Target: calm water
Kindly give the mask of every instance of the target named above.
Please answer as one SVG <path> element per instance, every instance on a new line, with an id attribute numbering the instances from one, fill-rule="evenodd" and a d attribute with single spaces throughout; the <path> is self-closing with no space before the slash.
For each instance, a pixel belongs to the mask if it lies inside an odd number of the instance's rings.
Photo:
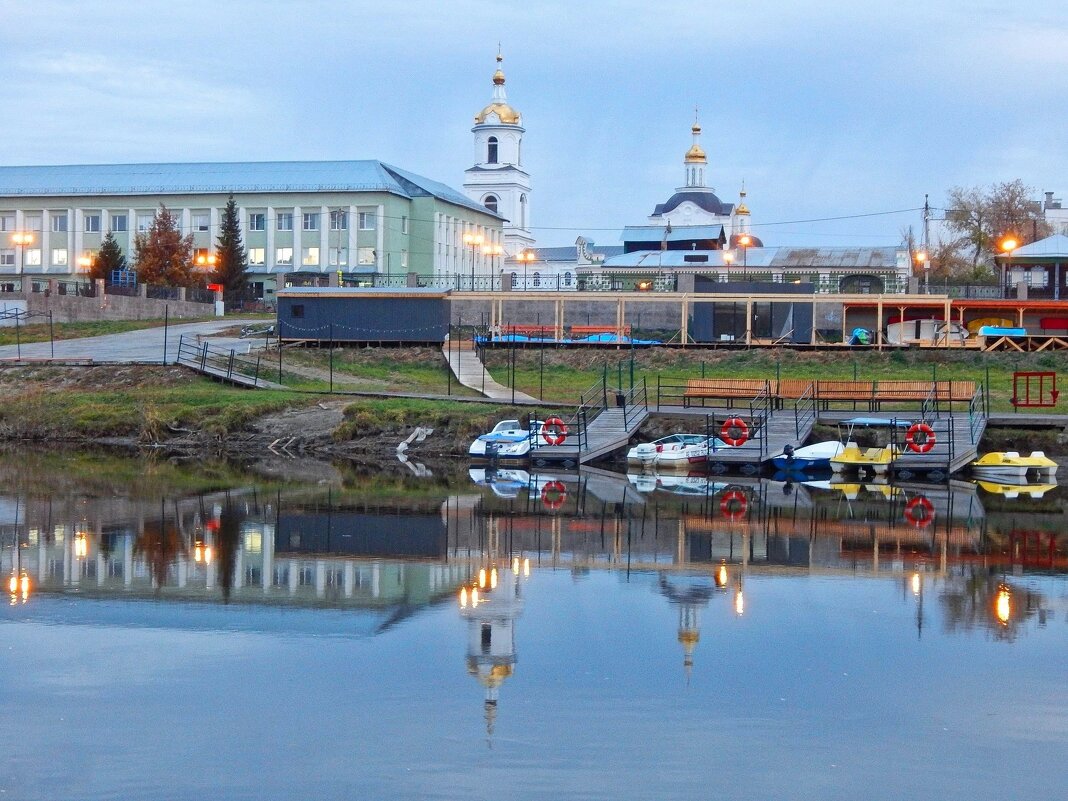
<path id="1" fill-rule="evenodd" d="M 403 466 L 370 473 L 322 465 L 288 465 L 308 483 L 277 478 L 285 464 L 249 473 L 225 464 L 184 468 L 129 459 L 0 456 L 0 574 L 17 582 L 0 615 L 0 736 L 5 744 L 0 798 L 648 799 L 722 796 L 733 799 L 1036 799 L 1068 796 L 1068 550 L 1062 489 L 1017 493 L 969 484 L 887 486 L 613 475 L 606 473 L 406 476 Z"/>

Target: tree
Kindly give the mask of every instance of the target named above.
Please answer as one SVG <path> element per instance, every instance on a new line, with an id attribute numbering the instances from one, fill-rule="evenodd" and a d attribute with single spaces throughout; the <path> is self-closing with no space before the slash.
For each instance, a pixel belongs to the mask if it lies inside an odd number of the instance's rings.
<path id="1" fill-rule="evenodd" d="M 1035 191 L 1018 180 L 994 184 L 986 189 L 979 187 L 954 187 L 948 192 L 946 218 L 947 227 L 961 236 L 962 245 L 967 245 L 971 255 L 972 270 L 977 270 L 981 263 L 988 263 L 1001 237 L 1010 235 L 1023 245 L 1049 235 L 1050 228 L 1043 218 L 1041 204 L 1030 199 Z"/>
<path id="2" fill-rule="evenodd" d="M 147 233 L 137 233 L 135 238 L 134 255 L 135 267 L 140 283 L 190 287 L 202 283 L 193 266 L 193 234 L 182 236 L 175 217 L 162 203 Z"/>
<path id="3" fill-rule="evenodd" d="M 225 292 L 232 293 L 242 293 L 247 287 L 247 255 L 243 244 L 240 224 L 236 204 L 231 193 L 223 213 L 218 240 L 217 239 L 216 265 L 213 277 L 214 282 L 222 285 Z"/>
<path id="4" fill-rule="evenodd" d="M 99 279 L 110 280 L 113 271 L 127 269 L 126 259 L 111 230 L 109 230 L 102 242 L 99 250 L 92 262 L 89 273 L 89 278 L 93 280 Z"/>

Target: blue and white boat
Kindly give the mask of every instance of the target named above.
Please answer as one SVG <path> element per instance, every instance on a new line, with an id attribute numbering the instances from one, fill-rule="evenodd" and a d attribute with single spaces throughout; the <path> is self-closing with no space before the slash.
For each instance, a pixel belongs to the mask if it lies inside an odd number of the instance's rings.
<path id="1" fill-rule="evenodd" d="M 499 422 L 491 431 L 478 437 L 469 447 L 469 456 L 475 460 L 503 462 L 521 462 L 526 460 L 542 425 L 542 421 L 531 421 L 527 427 L 523 427 L 520 421 L 512 419 Z"/>
<path id="2" fill-rule="evenodd" d="M 831 459 L 839 455 L 842 451 L 844 446 L 840 441 L 833 440 L 816 443 L 795 449 L 790 453 L 785 451 L 775 456 L 770 460 L 776 469 L 786 472 L 795 472 L 808 470 L 829 469 Z"/>

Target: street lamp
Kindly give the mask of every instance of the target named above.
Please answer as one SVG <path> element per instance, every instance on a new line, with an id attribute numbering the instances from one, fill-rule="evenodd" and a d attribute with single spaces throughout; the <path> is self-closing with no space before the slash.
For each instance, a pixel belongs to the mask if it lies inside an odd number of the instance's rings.
<path id="1" fill-rule="evenodd" d="M 743 268 L 747 267 L 747 252 L 748 248 L 752 243 L 752 239 L 748 234 L 744 234 L 738 238 L 738 244 L 741 246 L 743 254 Z"/>
<path id="2" fill-rule="evenodd" d="M 215 254 L 211 253 L 207 254 L 201 254 L 196 257 L 196 263 L 199 268 L 209 267 L 214 267 L 217 260 Z"/>
<path id="3" fill-rule="evenodd" d="M 477 249 L 483 244 L 484 238 L 483 234 L 465 233 L 462 239 L 464 245 L 471 250 L 471 290 L 474 291 L 475 285 L 475 257 Z"/>
<path id="4" fill-rule="evenodd" d="M 503 252 L 503 247 L 499 244 L 493 244 L 484 245 L 481 251 L 490 258 L 491 283 L 492 281 L 492 276 L 496 271 L 496 265 L 494 261 L 495 258 L 499 259 Z M 492 282 L 490 288 L 492 290 Z"/>
<path id="5" fill-rule="evenodd" d="M 14 232 L 11 237 L 11 241 L 19 251 L 19 260 L 17 274 L 22 275 L 25 271 L 25 247 L 34 242 L 34 235 L 29 232 Z"/>
<path id="6" fill-rule="evenodd" d="M 1019 241 L 1014 235 L 1007 235 L 1001 239 L 998 244 L 999 249 L 1004 253 L 1014 250 L 1019 246 Z"/>
<path id="7" fill-rule="evenodd" d="M 515 258 L 523 264 L 523 290 L 527 289 L 527 266 L 537 260 L 534 252 L 530 250 L 523 250 Z"/>
<path id="8" fill-rule="evenodd" d="M 920 250 L 916 253 L 914 257 L 916 264 L 922 266 L 924 278 L 924 294 L 929 294 L 930 259 L 928 252 Z"/>

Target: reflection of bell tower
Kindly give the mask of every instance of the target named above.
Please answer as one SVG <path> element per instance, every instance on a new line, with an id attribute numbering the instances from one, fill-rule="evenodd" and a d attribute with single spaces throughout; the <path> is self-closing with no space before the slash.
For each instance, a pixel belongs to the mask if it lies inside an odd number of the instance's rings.
<path id="1" fill-rule="evenodd" d="M 514 632 L 514 625 L 522 610 L 521 582 L 529 572 L 529 561 L 523 564 L 525 576 L 520 576 L 520 562 L 516 558 L 511 566 L 499 569 L 495 566 L 482 569 L 470 589 L 463 587 L 460 593 L 461 614 L 468 622 L 467 670 L 485 689 L 484 705 L 486 722 L 487 738 L 492 737 L 497 710 L 499 688 L 513 672 L 517 659 Z"/>
<path id="2" fill-rule="evenodd" d="M 669 576 L 662 574 L 659 581 L 659 590 L 679 611 L 678 641 L 683 647 L 684 657 L 683 664 L 688 681 L 693 665 L 693 654 L 700 637 L 700 610 L 706 606 L 714 593 L 716 586 L 709 576 Z"/>

